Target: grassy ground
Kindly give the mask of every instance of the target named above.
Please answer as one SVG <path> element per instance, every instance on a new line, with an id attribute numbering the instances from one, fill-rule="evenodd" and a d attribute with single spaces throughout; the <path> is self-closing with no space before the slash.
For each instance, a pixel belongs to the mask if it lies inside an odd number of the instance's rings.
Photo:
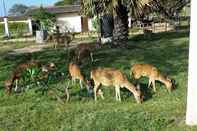
<path id="1" fill-rule="evenodd" d="M 115 94 L 113 88 L 103 88 L 104 94 L 107 99 L 103 100 L 99 99 L 96 103 L 91 97 L 87 97 L 85 91 L 80 94 L 79 85 L 75 84 L 69 89 L 71 93 L 71 100 L 68 102 L 62 103 L 55 99 L 53 95 L 47 94 L 43 95 L 35 92 L 36 88 L 23 93 L 15 93 L 9 97 L 4 94 L 3 83 L 8 76 L 15 65 L 28 59 L 28 55 L 8 55 L 8 51 L 12 48 L 16 48 L 18 46 L 10 45 L 9 49 L 1 48 L 0 51 L 0 120 L 0 129 L 4 131 L 8 130 L 12 131 L 16 130 L 21 131 L 36 131 L 34 130 L 42 131 L 51 130 L 66 131 L 71 130 L 80 131 L 78 130 L 91 131 L 95 130 L 102 131 L 122 131 L 126 130 L 133 131 L 159 131 L 163 130 L 176 131 L 191 130 L 196 131 L 197 127 L 190 128 L 185 125 L 186 97 L 187 77 L 188 55 L 189 38 L 187 33 L 168 33 L 156 34 L 151 37 L 151 39 L 146 39 L 142 36 L 132 37 L 129 41 L 130 49 L 110 49 L 106 47 L 97 51 L 94 55 L 96 62 L 92 64 L 91 63 L 87 63 L 82 66 L 83 73 L 89 76 L 90 68 L 99 67 L 113 67 L 121 69 L 127 76 L 130 81 L 132 81 L 129 75 L 130 66 L 136 63 L 147 63 L 152 64 L 159 68 L 164 74 L 167 74 L 177 81 L 177 89 L 170 93 L 168 93 L 164 86 L 158 82 L 156 85 L 158 93 L 154 93 L 150 90 L 146 88 L 148 80 L 145 78 L 141 79 L 141 88 L 145 94 L 146 100 L 143 104 L 136 104 L 133 96 L 125 90 L 120 90 L 123 98 L 122 103 L 115 101 Z M 66 50 L 62 49 L 55 50 L 49 49 L 44 50 L 33 54 L 32 57 L 45 62 L 53 61 L 58 63 L 58 71 L 67 73 L 67 67 L 66 63 L 68 62 Z M 56 89 L 63 89 L 67 80 L 50 82 L 50 87 Z"/>

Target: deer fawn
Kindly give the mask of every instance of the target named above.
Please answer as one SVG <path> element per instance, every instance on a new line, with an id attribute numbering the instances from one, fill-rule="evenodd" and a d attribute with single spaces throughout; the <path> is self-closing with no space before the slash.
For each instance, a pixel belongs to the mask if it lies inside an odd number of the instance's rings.
<path id="1" fill-rule="evenodd" d="M 18 82 L 21 77 L 21 76 L 23 72 L 24 71 L 29 68 L 35 66 L 39 66 L 40 64 L 36 61 L 33 61 L 29 62 L 20 64 L 14 69 L 12 73 L 11 78 L 5 81 L 5 87 L 9 95 L 11 92 L 15 81 L 16 84 L 15 85 L 15 91 L 17 91 L 18 87 Z"/>
<path id="2" fill-rule="evenodd" d="M 75 54 L 77 58 L 77 62 L 81 61 L 82 59 L 88 57 L 86 56 L 90 56 L 92 63 L 94 61 L 93 57 L 93 53 L 95 50 L 96 49 L 100 48 L 100 43 L 96 42 L 95 44 L 91 43 L 87 44 L 89 43 L 84 43 L 77 45 L 75 52 Z"/>
<path id="3" fill-rule="evenodd" d="M 120 70 L 111 68 L 98 68 L 91 71 L 91 79 L 93 79 L 95 85 L 94 88 L 94 96 L 95 102 L 97 99 L 97 91 L 100 91 L 99 87 L 101 84 L 105 86 L 114 86 L 115 88 L 116 100 L 121 101 L 120 92 L 120 88 L 126 87 L 124 88 L 128 89 L 131 93 L 133 93 L 135 98 L 137 102 L 137 103 L 141 103 L 143 101 L 143 97 L 139 88 L 139 85 L 137 89 L 133 84 L 132 84 L 128 81 L 126 77 Z M 101 95 L 102 99 L 104 99 L 103 95 L 102 97 Z"/>
<path id="4" fill-rule="evenodd" d="M 152 84 L 154 92 L 156 92 L 155 82 L 156 80 L 161 82 L 165 85 L 169 92 L 170 91 L 174 88 L 174 85 L 175 81 L 170 79 L 171 78 L 166 77 L 163 75 L 161 73 L 157 68 L 149 64 L 136 64 L 132 66 L 130 70 L 130 74 L 133 75 L 134 78 L 137 79 L 141 78 L 142 76 L 149 77 L 149 81 L 148 88 L 150 88 L 151 84 Z"/>
<path id="5" fill-rule="evenodd" d="M 80 84 L 80 88 L 82 89 L 83 88 L 83 84 L 81 83 L 85 83 L 86 86 L 88 91 L 90 90 L 88 89 L 90 89 L 88 85 L 89 81 L 85 79 L 85 78 L 82 74 L 80 69 L 79 66 L 73 63 L 69 63 L 69 73 L 72 79 L 72 83 L 76 81 L 74 80 L 79 80 Z"/>

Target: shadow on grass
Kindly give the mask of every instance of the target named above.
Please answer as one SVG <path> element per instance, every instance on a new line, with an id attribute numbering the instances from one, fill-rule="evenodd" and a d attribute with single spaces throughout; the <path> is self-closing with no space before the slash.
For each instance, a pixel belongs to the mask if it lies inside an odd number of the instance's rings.
<path id="1" fill-rule="evenodd" d="M 106 46 L 94 52 L 94 58 L 97 60 L 94 63 L 88 62 L 83 65 L 81 70 L 85 74 L 86 78 L 89 78 L 90 72 L 93 68 L 102 67 L 111 67 L 121 69 L 127 75 L 129 74 L 129 70 L 132 65 L 138 63 L 147 63 L 152 64 L 159 68 L 163 73 L 174 77 L 178 74 L 187 70 L 188 50 L 189 43 L 188 42 L 188 38 L 189 32 L 168 32 L 164 33 L 152 34 L 151 39 L 146 39 L 143 35 L 139 35 L 129 39 L 129 49 L 119 49 L 109 48 Z M 3 59 L 4 63 L 11 63 L 13 65 L 6 70 L 12 70 L 12 67 L 22 62 L 32 59 L 41 61 L 43 63 L 54 62 L 57 66 L 57 72 L 62 72 L 68 75 L 68 64 L 70 60 L 67 50 L 62 49 L 60 48 L 56 50 L 47 48 L 39 52 L 36 52 L 31 54 L 9 55 L 4 54 Z M 146 85 L 142 85 L 143 93 L 147 95 L 146 99 L 152 98 L 151 91 L 147 90 Z M 61 81 L 55 80 L 51 84 L 56 84 Z"/>

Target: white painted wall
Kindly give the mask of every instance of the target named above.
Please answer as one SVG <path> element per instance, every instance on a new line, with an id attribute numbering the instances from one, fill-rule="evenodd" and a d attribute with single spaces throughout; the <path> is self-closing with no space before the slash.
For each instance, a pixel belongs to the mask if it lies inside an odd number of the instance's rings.
<path id="1" fill-rule="evenodd" d="M 81 27 L 82 29 L 81 22 L 81 16 L 65 16 L 61 15 L 63 16 L 58 16 L 57 19 L 57 23 L 60 27 L 60 31 L 63 32 L 65 32 L 65 30 L 69 30 L 71 32 L 80 32 L 82 31 Z"/>

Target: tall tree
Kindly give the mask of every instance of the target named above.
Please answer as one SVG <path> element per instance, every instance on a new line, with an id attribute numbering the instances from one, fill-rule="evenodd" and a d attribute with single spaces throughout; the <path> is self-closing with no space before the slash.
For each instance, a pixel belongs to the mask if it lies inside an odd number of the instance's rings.
<path id="1" fill-rule="evenodd" d="M 57 2 L 56 1 L 55 6 L 61 6 L 68 5 L 72 5 L 76 3 L 76 5 L 79 1 L 80 3 L 80 0 L 61 0 Z"/>
<path id="2" fill-rule="evenodd" d="M 114 44 L 119 46 L 123 46 L 126 44 L 128 37 L 128 15 L 129 17 L 137 19 L 142 17 L 149 13 L 156 11 L 167 17 L 169 17 L 176 11 L 180 10 L 189 0 L 139 0 L 82 0 L 81 7 L 81 11 L 83 15 L 91 17 L 91 16 L 95 15 L 112 14 L 114 19 L 114 29 L 113 34 Z"/>
<path id="3" fill-rule="evenodd" d="M 55 25 L 56 19 L 56 14 L 48 12 L 41 6 L 41 7 L 32 14 L 34 20 L 39 21 L 41 25 L 40 26 L 42 27 L 40 27 L 43 31 L 43 29 L 46 30 L 50 31 L 50 27 L 51 28 Z"/>
<path id="4" fill-rule="evenodd" d="M 190 0 L 151 0 L 153 1 L 148 4 L 151 6 L 152 10 L 158 12 L 162 15 L 168 19 L 172 19 L 182 10 L 184 6 L 190 3 Z"/>
<path id="5" fill-rule="evenodd" d="M 147 5 L 150 0 L 84 0 L 82 1 L 81 10 L 82 14 L 90 17 L 94 15 L 95 14 L 100 15 L 107 14 L 111 14 L 113 15 L 114 23 L 114 28 L 113 35 L 114 45 L 117 46 L 123 47 L 126 45 L 128 38 L 128 17 L 129 13 L 132 17 L 138 17 L 141 15 L 143 7 L 144 7 L 146 3 Z"/>
<path id="6" fill-rule="evenodd" d="M 9 15 L 12 16 L 20 16 L 24 15 L 29 8 L 28 6 L 21 4 L 15 4 L 10 8 L 9 13 Z"/>

